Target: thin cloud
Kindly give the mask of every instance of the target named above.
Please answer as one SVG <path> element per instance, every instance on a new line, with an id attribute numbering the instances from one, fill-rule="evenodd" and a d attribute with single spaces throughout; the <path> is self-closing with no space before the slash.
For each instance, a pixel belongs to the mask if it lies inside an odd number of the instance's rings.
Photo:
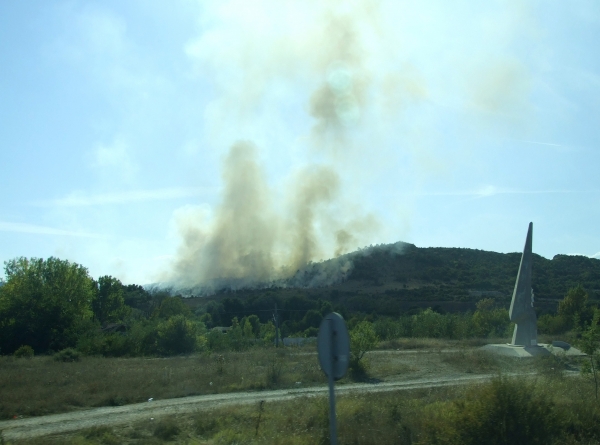
<path id="1" fill-rule="evenodd" d="M 59 236 L 67 236 L 91 238 L 101 238 L 101 235 L 87 232 L 81 232 L 58 229 L 50 227 L 36 225 L 24 223 L 15 223 L 0 221 L 0 231 L 5 232 L 10 232 Z"/>
<path id="2" fill-rule="evenodd" d="M 600 252 L 598 252 L 595 254 L 590 256 L 590 258 L 600 259 Z"/>
<path id="3" fill-rule="evenodd" d="M 89 195 L 82 193 L 73 193 L 63 198 L 31 202 L 32 205 L 48 207 L 58 206 L 59 207 L 78 207 L 102 205 L 117 204 L 126 204 L 130 203 L 177 199 L 198 196 L 209 192 L 210 188 L 164 188 L 166 189 L 124 191 L 124 192 Z"/>
<path id="4" fill-rule="evenodd" d="M 463 196 L 486 197 L 497 195 L 508 194 L 567 194 L 590 193 L 599 193 L 600 190 L 508 190 L 498 189 L 493 186 L 487 186 L 477 190 L 458 191 L 438 192 L 437 191 L 431 192 L 421 192 L 407 193 L 405 194 L 416 196 Z"/>
<path id="5" fill-rule="evenodd" d="M 548 146 L 557 147 L 564 147 L 563 145 L 559 144 L 544 142 L 538 141 L 524 140 L 520 140 L 518 141 L 523 142 L 531 144 Z"/>
<path id="6" fill-rule="evenodd" d="M 516 142 L 522 144 L 526 144 L 538 146 L 546 147 L 551 150 L 555 150 L 558 152 L 571 152 L 576 151 L 582 148 L 572 145 L 568 145 L 551 142 L 531 140 L 518 139 L 508 138 L 507 140 L 512 142 Z"/>

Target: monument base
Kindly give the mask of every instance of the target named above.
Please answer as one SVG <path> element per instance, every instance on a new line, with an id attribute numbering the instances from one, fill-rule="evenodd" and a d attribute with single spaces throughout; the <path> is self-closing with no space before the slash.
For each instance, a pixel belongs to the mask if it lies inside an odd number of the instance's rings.
<path id="1" fill-rule="evenodd" d="M 488 352 L 499 355 L 522 358 L 526 358 L 530 357 L 548 355 L 585 356 L 586 354 L 564 342 L 560 341 L 555 341 L 551 344 L 539 344 L 536 346 L 517 346 L 509 344 L 491 344 L 483 346 L 481 349 Z"/>

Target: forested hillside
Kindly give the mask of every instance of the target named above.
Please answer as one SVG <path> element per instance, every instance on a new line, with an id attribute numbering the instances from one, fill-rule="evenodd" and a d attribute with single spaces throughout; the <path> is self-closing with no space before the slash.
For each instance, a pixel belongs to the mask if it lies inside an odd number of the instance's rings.
<path id="1" fill-rule="evenodd" d="M 418 248 L 413 245 L 408 245 L 400 255 L 386 246 L 372 249 L 368 255 L 357 255 L 354 260 L 354 267 L 348 281 L 355 282 L 370 282 L 375 285 L 408 290 L 398 295 L 411 295 L 411 291 L 425 287 L 427 291 L 415 292 L 415 295 L 432 296 L 444 300 L 476 298 L 480 295 L 471 291 L 496 292 L 509 297 L 512 292 L 521 255 L 517 253 L 504 254 L 480 250 L 455 248 Z M 568 289 L 580 283 L 591 291 L 600 291 L 600 260 L 579 256 L 556 255 L 552 260 L 533 254 L 533 286 L 537 299 L 561 299 Z"/>
<path id="2" fill-rule="evenodd" d="M 350 312 L 395 316 L 422 308 L 432 307 L 440 311 L 456 312 L 475 309 L 475 303 L 483 298 L 494 298 L 498 306 L 509 306 L 521 256 L 519 252 L 505 254 L 481 250 L 458 248 L 419 248 L 411 244 L 397 243 L 369 247 L 335 259 L 309 265 L 286 283 L 281 283 L 263 288 L 234 290 L 224 288 L 212 296 L 187 300 L 192 307 L 205 306 L 210 302 L 227 300 L 225 318 L 232 314 L 242 316 L 246 312 L 257 313 L 271 309 L 276 302 L 290 310 L 302 310 L 316 309 L 316 300 L 327 301 Z M 600 260 L 579 256 L 557 255 L 551 260 L 533 254 L 533 285 L 537 310 L 542 313 L 555 311 L 559 300 L 563 298 L 569 289 L 581 284 L 589 293 L 591 303 L 600 300 Z M 324 283 L 334 283 L 319 286 L 319 276 Z M 335 272 L 343 267 L 343 273 Z"/>
<path id="3" fill-rule="evenodd" d="M 508 308 L 520 258 L 518 253 L 505 254 L 460 248 L 418 248 L 413 245 L 398 243 L 370 247 L 326 261 L 308 264 L 289 278 L 251 288 L 224 287 L 211 296 L 195 297 L 174 290 L 145 288 L 134 284 L 124 285 L 115 277 L 103 276 L 94 280 L 84 266 L 55 258 L 16 258 L 5 263 L 6 282 L 0 287 L 0 353 L 24 355 L 77 348 L 77 352 L 89 355 L 168 355 L 204 350 L 240 349 L 253 345 L 258 341 L 268 344 L 275 338 L 277 325 L 283 336 L 315 336 L 323 316 L 332 311 L 341 312 L 351 328 L 363 321 L 372 322 L 378 338 L 414 337 L 459 338 L 506 335 L 509 328 Z M 534 254 L 533 283 L 541 332 L 553 333 L 582 328 L 591 320 L 600 298 L 600 261 L 584 257 L 558 255 L 550 261 Z M 555 316 L 559 302 L 567 293 L 571 295 Z M 72 357 L 74 351 L 68 351 L 64 357 Z"/>

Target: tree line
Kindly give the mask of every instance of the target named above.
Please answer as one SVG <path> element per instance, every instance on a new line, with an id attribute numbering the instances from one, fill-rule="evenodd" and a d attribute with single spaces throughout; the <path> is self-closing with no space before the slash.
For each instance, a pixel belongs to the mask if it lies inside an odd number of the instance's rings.
<path id="1" fill-rule="evenodd" d="M 204 351 L 239 350 L 260 345 L 273 345 L 277 324 L 283 336 L 316 337 L 322 318 L 332 311 L 341 312 L 355 338 L 367 338 L 385 341 L 403 337 L 462 339 L 476 337 L 510 337 L 512 330 L 505 302 L 488 298 L 480 299 L 474 311 L 448 313 L 430 308 L 395 313 L 357 311 L 341 302 L 311 297 L 299 290 L 283 298 L 275 288 L 243 299 L 232 296 L 209 300 L 192 310 L 183 298 L 160 289 L 148 290 L 138 285 L 124 285 L 115 277 L 103 276 L 95 280 L 84 266 L 54 257 L 45 259 L 21 257 L 5 262 L 5 282 L 0 288 L 0 354 L 12 354 L 20 348 L 29 348 L 37 354 L 55 352 L 73 347 L 82 354 L 112 356 L 167 355 Z M 590 304 L 589 295 L 583 286 L 577 285 L 568 290 L 555 313 L 541 314 L 538 323 L 540 333 L 556 334 L 568 332 L 575 338 L 582 336 L 600 317 L 598 310 Z"/>

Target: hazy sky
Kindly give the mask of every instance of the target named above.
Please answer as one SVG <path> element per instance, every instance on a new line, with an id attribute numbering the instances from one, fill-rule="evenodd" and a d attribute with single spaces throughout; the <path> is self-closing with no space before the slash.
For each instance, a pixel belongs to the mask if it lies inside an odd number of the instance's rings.
<path id="1" fill-rule="evenodd" d="M 269 248 L 285 252 L 288 233 L 282 226 L 297 227 L 288 216 L 296 211 L 304 193 L 321 193 L 304 218 L 317 244 L 307 255 L 316 261 L 369 244 L 405 241 L 420 246 L 464 247 L 507 252 L 522 250 L 529 221 L 534 222 L 534 252 L 549 258 L 560 253 L 600 257 L 600 3 L 596 1 L 323 1 L 246 0 L 194 1 L 36 1 L 0 1 L 0 262 L 16 257 L 58 257 L 84 264 L 95 278 L 108 273 L 128 283 L 147 283 L 168 278 L 193 229 L 209 240 L 216 232 L 228 196 L 222 173 L 230 148 L 239 141 L 255 147 L 249 158 L 263 177 L 261 205 L 268 203 L 267 231 L 280 234 Z M 326 193 L 308 186 L 327 177 L 330 182 Z M 218 236 L 243 229 L 243 217 Z M 289 252 L 277 256 L 276 266 L 284 264 Z M 338 247 L 342 229 L 346 235 L 344 249 Z"/>

